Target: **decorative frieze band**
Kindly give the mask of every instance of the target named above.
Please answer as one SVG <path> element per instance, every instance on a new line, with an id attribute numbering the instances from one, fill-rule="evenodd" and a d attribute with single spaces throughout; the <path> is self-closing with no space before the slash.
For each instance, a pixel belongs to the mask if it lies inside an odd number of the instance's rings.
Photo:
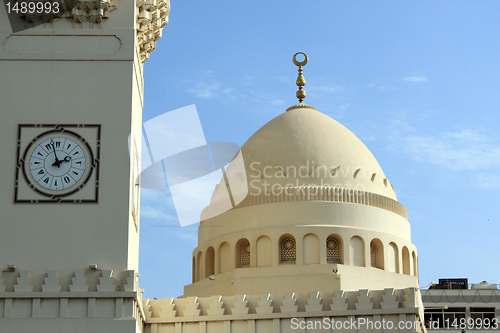
<path id="1" fill-rule="evenodd" d="M 115 8 L 114 5 L 114 0 L 73 0 L 64 2 L 58 0 L 49 2 L 50 6 L 50 12 L 47 5 L 41 10 L 35 7 L 34 10 L 19 10 L 19 16 L 29 24 L 36 25 L 40 23 L 49 23 L 59 18 L 64 18 L 76 24 L 82 24 L 86 22 L 97 24 L 101 23 L 108 18 L 108 12 Z M 18 6 L 20 9 L 22 1 L 17 0 Z"/>
<path id="2" fill-rule="evenodd" d="M 288 293 L 279 295 L 264 294 L 257 296 L 238 295 L 234 296 L 192 297 L 174 299 L 170 298 L 159 300 L 144 300 L 144 307 L 148 323 L 174 322 L 192 320 L 206 321 L 215 320 L 230 320 L 220 318 L 268 318 L 297 317 L 342 315 L 343 316 L 366 314 L 387 314 L 408 309 L 407 313 L 417 312 L 418 302 L 416 298 L 420 296 L 414 288 L 399 289 L 344 291 L 340 290 L 333 292 L 311 292 L 307 294 Z"/>
<path id="3" fill-rule="evenodd" d="M 60 271 L 55 270 L 47 271 L 42 280 L 34 278 L 31 270 L 20 270 L 18 271 L 4 271 L 0 276 L 0 293 L 6 292 L 23 293 L 36 291 L 37 292 L 84 292 L 94 291 L 103 292 L 115 292 L 122 291 L 133 292 L 138 290 L 138 275 L 132 270 L 125 271 L 120 274 L 116 274 L 111 270 L 78 270 L 73 273 L 68 284 L 63 285 Z"/>
<path id="4" fill-rule="evenodd" d="M 240 208 L 250 206 L 264 204 L 286 202 L 309 201 L 320 201 L 346 203 L 365 205 L 384 209 L 399 215 L 408 220 L 407 210 L 402 204 L 395 200 L 379 194 L 363 191 L 323 186 L 299 186 L 297 187 L 284 187 L 277 191 L 265 191 L 245 193 L 245 197 L 241 197 L 233 196 L 234 202 L 240 202 L 235 208 Z M 224 211 L 227 204 L 223 199 L 221 202 L 213 202 L 203 210 L 202 216 L 215 216 Z"/>
<path id="5" fill-rule="evenodd" d="M 33 9 L 35 10 L 22 10 L 16 9 L 19 15 L 26 23 L 26 28 L 29 28 L 48 23 L 52 24 L 58 20 L 65 19 L 72 22 L 74 28 L 103 28 L 102 23 L 106 21 L 109 17 L 109 13 L 117 8 L 114 0 L 54 0 L 46 3 L 51 5 L 50 11 Z M 136 10 L 136 36 L 140 59 L 142 63 L 149 59 L 149 54 L 155 50 L 157 41 L 162 38 L 162 29 L 169 23 L 170 4 L 170 0 L 135 0 Z M 27 1 L 15 0 L 16 8 L 20 8 L 20 3 L 25 3 Z"/>

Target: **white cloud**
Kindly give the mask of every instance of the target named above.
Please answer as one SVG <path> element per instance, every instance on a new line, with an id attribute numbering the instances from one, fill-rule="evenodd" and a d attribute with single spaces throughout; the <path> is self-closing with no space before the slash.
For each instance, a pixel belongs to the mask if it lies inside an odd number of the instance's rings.
<path id="1" fill-rule="evenodd" d="M 251 76 L 247 76 L 249 75 L 245 76 L 244 77 L 243 83 L 246 85 L 252 85 L 256 79 L 255 77 Z"/>
<path id="2" fill-rule="evenodd" d="M 421 75 L 419 76 L 408 76 L 402 79 L 405 81 L 410 82 L 421 83 L 430 81 L 425 77 L 426 76 Z"/>
<path id="3" fill-rule="evenodd" d="M 308 88 L 305 88 L 306 92 L 308 90 L 313 92 L 317 92 L 336 93 L 344 90 L 344 87 L 339 85 L 335 85 L 333 86 L 312 86 Z"/>
<path id="4" fill-rule="evenodd" d="M 455 170 L 483 170 L 500 165 L 500 146 L 490 144 L 492 141 L 496 141 L 477 130 L 464 130 L 457 132 L 446 132 L 442 133 L 437 136 L 420 136 L 416 135 L 406 136 L 403 143 L 405 150 L 416 159 L 420 161 L 426 161 L 430 163 L 443 166 Z"/>
<path id="5" fill-rule="evenodd" d="M 213 81 L 207 82 L 200 82 L 196 83 L 194 87 L 188 89 L 188 91 L 194 94 L 198 97 L 203 98 L 211 98 L 215 96 L 220 89 L 220 85 L 218 82 L 211 80 Z"/>
<path id="6" fill-rule="evenodd" d="M 171 212 L 175 211 L 172 199 L 167 190 L 161 190 L 141 189 L 141 205 L 140 212 L 141 218 L 160 220 L 166 222 L 174 223 L 179 224 L 176 216 L 170 213 Z"/>
<path id="7" fill-rule="evenodd" d="M 230 88 L 226 88 L 221 85 L 219 81 L 213 78 L 213 71 L 209 70 L 204 70 L 206 71 L 201 71 L 201 77 L 197 81 L 193 80 L 185 80 L 190 86 L 187 90 L 195 95 L 200 98 L 204 98 L 225 97 L 233 99 L 234 97 L 231 92 L 235 89 Z"/>
<path id="8" fill-rule="evenodd" d="M 390 86 L 381 82 L 377 81 L 378 82 L 367 84 L 367 86 L 368 88 L 373 89 L 380 91 L 394 90 L 396 89 L 392 86 Z"/>
<path id="9" fill-rule="evenodd" d="M 277 77 L 280 82 L 285 83 L 290 83 L 292 82 L 292 78 L 291 78 L 287 76 L 286 77 L 284 76 L 279 76 Z"/>
<path id="10" fill-rule="evenodd" d="M 163 210 L 162 211 L 161 206 L 141 205 L 141 218 L 145 218 L 150 219 L 167 221 L 172 222 L 177 222 L 177 218 L 174 216 L 167 213 Z"/>
<path id="11" fill-rule="evenodd" d="M 189 233 L 186 233 L 180 234 L 178 238 L 186 240 L 194 244 L 197 244 L 198 240 L 197 234 L 195 229 L 193 234 L 193 232 Z"/>
<path id="12" fill-rule="evenodd" d="M 268 89 L 262 88 L 257 89 L 252 89 L 248 90 L 248 96 L 251 96 L 251 101 L 257 102 L 261 105 L 267 104 L 273 107 L 269 108 L 263 108 L 260 110 L 266 110 L 266 112 L 275 112 L 274 107 L 282 108 L 282 106 L 286 104 L 285 100 L 281 99 L 279 94 L 270 93 Z M 296 102 L 296 100 L 290 99 L 289 102 L 291 107 L 291 103 Z M 281 111 L 284 112 L 284 109 Z"/>
<path id="13" fill-rule="evenodd" d="M 285 102 L 281 99 L 277 98 L 271 101 L 272 106 L 273 105 L 283 105 L 284 103 Z"/>
<path id="14" fill-rule="evenodd" d="M 476 175 L 476 182 L 475 184 L 480 187 L 486 189 L 493 189 L 500 188 L 500 175 L 496 175 L 478 174 L 480 175 Z"/>

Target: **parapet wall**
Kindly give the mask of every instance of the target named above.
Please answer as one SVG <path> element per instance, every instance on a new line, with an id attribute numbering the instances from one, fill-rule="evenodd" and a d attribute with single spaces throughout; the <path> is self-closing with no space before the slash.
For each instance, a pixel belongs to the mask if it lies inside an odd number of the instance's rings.
<path id="1" fill-rule="evenodd" d="M 111 271 L 98 272 L 101 277 L 93 282 L 88 282 L 87 275 L 96 274 L 96 271 L 76 271 L 69 286 L 62 285 L 57 271 L 48 271 L 40 290 L 36 292 L 30 271 L 3 272 L 3 274 L 14 274 L 18 278 L 8 280 L 16 283 L 6 283 L 6 278 L 0 278 L 0 331 L 10 332 L 14 330 L 47 332 L 60 331 L 84 332 L 93 331 L 105 332 L 190 333 L 248 333 L 273 333 L 305 331 L 298 328 L 315 323 L 325 329 L 335 323 L 343 325 L 342 331 L 352 330 L 356 324 L 356 332 L 373 331 L 369 325 L 383 325 L 390 330 L 413 332 L 425 332 L 424 328 L 418 326 L 423 316 L 423 309 L 419 291 L 414 288 L 397 289 L 346 291 L 341 290 L 322 292 L 224 296 L 147 299 L 142 299 L 142 290 L 138 288 L 136 274 L 131 270 L 115 276 Z M 407 325 L 402 330 L 400 324 Z"/>
<path id="2" fill-rule="evenodd" d="M 134 333 L 143 332 L 146 317 L 143 310 L 142 291 L 138 288 L 137 279 L 138 275 L 133 271 L 126 271 L 113 275 L 113 271 L 87 270 L 75 271 L 69 284 L 62 279 L 59 271 L 48 271 L 41 284 L 34 279 L 30 270 L 4 271 L 0 277 L 0 332 L 36 332 L 40 333 L 59 332 L 85 333 L 90 332 L 107 332 Z"/>
<path id="3" fill-rule="evenodd" d="M 393 288 L 381 290 L 338 291 L 332 292 L 311 292 L 307 294 L 294 294 L 296 293 L 251 295 L 174 298 L 155 300 L 145 299 L 143 305 L 146 316 L 146 332 L 201 332 L 250 332 L 254 333 L 279 332 L 297 332 L 294 326 L 303 326 L 312 321 L 326 329 L 334 320 L 348 326 L 359 321 L 384 322 L 398 331 L 423 331 L 423 328 L 407 329 L 398 329 L 399 322 L 418 323 L 423 316 L 419 292 L 412 288 L 394 290 Z M 358 327 L 358 331 L 374 331 L 362 327 Z"/>

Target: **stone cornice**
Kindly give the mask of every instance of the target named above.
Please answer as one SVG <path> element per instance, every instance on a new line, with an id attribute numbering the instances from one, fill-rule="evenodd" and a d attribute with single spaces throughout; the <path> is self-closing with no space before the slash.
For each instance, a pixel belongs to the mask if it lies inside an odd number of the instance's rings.
<path id="1" fill-rule="evenodd" d="M 156 41 L 162 38 L 162 29 L 169 23 L 170 4 L 170 0 L 136 0 L 137 14 L 136 28 L 137 34 L 137 42 L 142 63 L 149 59 L 149 54 L 156 49 Z"/>
<path id="2" fill-rule="evenodd" d="M 156 300 L 143 299 L 143 303 L 146 314 L 146 324 L 163 323 L 213 321 L 290 318 L 368 316 L 402 314 L 418 315 L 420 294 L 415 288 L 397 289 L 388 288 L 383 290 L 372 290 L 321 292 L 311 292 L 307 294 L 300 294 L 290 293 L 275 295 L 268 294 L 254 295 L 216 296 L 206 297 L 168 298 Z"/>

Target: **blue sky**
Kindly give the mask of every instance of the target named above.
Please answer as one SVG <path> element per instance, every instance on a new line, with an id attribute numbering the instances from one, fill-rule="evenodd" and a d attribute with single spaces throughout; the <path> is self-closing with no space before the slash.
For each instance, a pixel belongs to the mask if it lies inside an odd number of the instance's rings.
<path id="1" fill-rule="evenodd" d="M 372 152 L 395 188 L 399 201 L 407 208 L 412 229 L 412 241 L 418 248 L 421 286 L 445 277 L 468 277 L 470 283 L 482 282 L 500 283 L 499 249 L 497 240 L 499 235 L 500 143 L 498 107 L 500 103 L 500 26 L 498 1 L 348 1 L 320 0 L 307 2 L 291 0 L 287 1 L 217 2 L 171 0 L 170 22 L 144 68 L 145 84 L 144 121 L 184 106 L 196 104 L 207 142 L 222 141 L 233 142 L 241 146 L 255 131 L 295 103 L 297 68 L 290 59 L 299 50 L 308 54 L 309 62 L 304 68 L 307 95 L 305 102 L 340 122 L 360 138 Z M 142 190 L 141 201 L 140 284 L 148 298 L 176 297 L 183 294 L 183 286 L 191 283 L 191 254 L 197 243 L 197 226 L 180 228 L 169 190 Z"/>

